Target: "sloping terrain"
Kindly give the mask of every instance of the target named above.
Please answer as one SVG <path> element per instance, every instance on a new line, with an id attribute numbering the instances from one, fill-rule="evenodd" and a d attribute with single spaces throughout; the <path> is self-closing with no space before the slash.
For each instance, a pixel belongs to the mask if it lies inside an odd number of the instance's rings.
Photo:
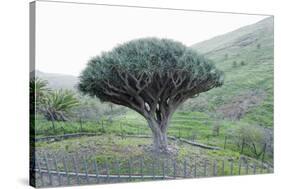
<path id="1" fill-rule="evenodd" d="M 191 100 L 185 104 L 187 109 L 189 105 L 197 106 L 201 102 L 205 102 L 207 106 L 203 111 L 206 112 L 216 112 L 216 114 L 222 114 L 223 117 L 238 120 L 245 121 L 267 127 L 273 127 L 273 50 L 274 46 L 273 31 L 273 17 L 269 17 L 255 24 L 244 27 L 234 31 L 211 39 L 194 45 L 192 47 L 213 61 L 219 69 L 225 72 L 225 84 L 220 88 L 214 89 L 201 95 L 197 99 Z"/>
<path id="2" fill-rule="evenodd" d="M 225 73 L 225 82 L 222 87 L 213 89 L 200 95 L 199 97 L 189 100 L 181 106 L 173 116 L 167 135 L 192 140 L 204 144 L 221 147 L 221 151 L 213 151 L 203 150 L 197 147 L 182 146 L 179 154 L 210 158 L 211 157 L 216 158 L 222 157 L 227 159 L 230 157 L 238 160 L 240 155 L 245 155 L 254 157 L 249 148 L 242 153 L 241 146 L 233 143 L 237 142 L 230 137 L 229 130 L 243 123 L 265 127 L 271 137 L 267 142 L 267 152 L 264 160 L 269 163 L 273 163 L 273 63 L 273 50 L 274 46 L 273 33 L 273 18 L 267 18 L 255 24 L 244 27 L 234 31 L 194 45 L 192 47 L 205 56 L 213 61 L 215 65 Z M 81 132 L 79 131 L 95 133 L 102 136 L 92 138 L 101 151 L 107 152 L 112 149 L 113 153 L 108 155 L 121 155 L 121 158 L 129 152 L 137 153 L 144 143 L 149 145 L 151 141 L 134 139 L 123 139 L 123 135 L 150 135 L 151 133 L 145 120 L 135 112 L 127 109 L 124 112 L 116 109 L 120 113 L 110 119 L 104 117 L 105 113 L 98 114 L 99 121 L 93 117 L 83 122 L 64 122 L 56 123 L 57 132 L 62 131 L 58 134 Z M 66 76 L 55 74 L 49 74 L 37 72 L 37 76 L 42 78 L 48 80 L 51 88 L 73 88 L 79 79 L 72 76 Z M 87 149 L 87 144 L 92 141 L 80 139 L 74 140 L 72 144 L 67 141 L 64 143 L 55 142 L 50 144 L 46 143 L 39 143 L 37 147 L 57 150 L 62 149 L 69 151 L 82 148 L 84 144 Z M 43 120 L 37 120 L 36 130 L 37 134 L 48 135 L 45 129 L 52 128 L 50 122 Z M 116 146 L 111 146 L 116 140 L 116 134 L 121 135 L 120 143 L 127 143 L 123 149 L 128 151 L 115 152 Z M 92 103 L 89 107 L 94 107 L 99 111 L 109 104 L 104 104 Z M 128 147 L 127 144 L 134 144 L 133 147 Z M 102 140 L 108 138 L 106 142 Z M 101 152 L 101 156 L 106 155 Z M 84 101 L 91 101 L 87 99 Z"/>

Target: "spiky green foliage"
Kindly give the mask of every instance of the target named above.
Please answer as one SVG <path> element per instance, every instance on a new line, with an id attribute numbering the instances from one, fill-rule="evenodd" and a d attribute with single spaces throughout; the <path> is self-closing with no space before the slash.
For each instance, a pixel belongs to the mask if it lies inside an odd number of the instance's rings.
<path id="1" fill-rule="evenodd" d="M 49 120 L 63 121 L 67 121 L 68 119 L 68 113 L 69 115 L 71 109 L 79 105 L 79 101 L 78 100 L 72 92 L 68 90 L 55 90 L 57 91 L 53 91 L 49 92 L 46 96 L 46 99 L 44 105 L 44 113 L 45 117 Z"/>
<path id="2" fill-rule="evenodd" d="M 47 81 L 37 77 L 33 77 L 35 78 L 31 78 L 30 83 L 29 89 L 30 91 L 30 95 L 35 97 L 36 99 L 36 104 L 41 103 L 44 99 L 44 95 L 49 91 L 51 90 L 47 87 L 48 83 Z M 34 100 L 35 102 L 35 99 Z"/>
<path id="3" fill-rule="evenodd" d="M 105 101 L 111 101 L 112 95 L 107 95 L 106 90 L 114 91 L 124 88 L 124 79 L 128 79 L 129 84 L 134 88 L 138 88 L 137 84 L 141 85 L 139 92 L 149 89 L 156 89 L 155 86 L 162 81 L 168 80 L 167 86 L 170 86 L 170 90 L 182 89 L 189 86 L 191 90 L 189 90 L 193 95 L 221 85 L 223 81 L 223 74 L 219 70 L 218 71 L 210 61 L 199 55 L 194 51 L 188 48 L 181 43 L 166 39 L 148 38 L 143 39 L 134 40 L 114 48 L 112 51 L 105 53 L 90 60 L 87 67 L 83 72 L 80 77 L 79 89 L 83 92 L 92 96 L 96 96 Z M 195 88 L 197 88 L 196 93 Z"/>
<path id="4" fill-rule="evenodd" d="M 180 104 L 189 98 L 194 97 L 201 93 L 223 84 L 223 73 L 215 68 L 215 66 L 207 59 L 188 48 L 181 43 L 166 39 L 148 38 L 141 39 L 134 40 L 118 46 L 111 51 L 96 57 L 90 60 L 87 67 L 81 74 L 79 86 L 80 91 L 91 96 L 97 96 L 101 101 L 106 101 L 125 106 L 134 110 L 146 118 L 148 124 L 152 131 L 154 138 L 154 148 L 167 151 L 167 142 L 166 131 L 171 117 Z"/>

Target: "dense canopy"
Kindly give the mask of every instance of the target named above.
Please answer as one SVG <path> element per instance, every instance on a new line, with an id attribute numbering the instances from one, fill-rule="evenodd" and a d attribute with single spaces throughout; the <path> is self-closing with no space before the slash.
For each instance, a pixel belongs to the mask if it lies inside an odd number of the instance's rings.
<path id="1" fill-rule="evenodd" d="M 147 38 L 130 41 L 116 47 L 111 52 L 105 52 L 91 59 L 86 68 L 81 74 L 79 86 L 80 91 L 91 96 L 96 96 L 103 101 L 107 101 L 128 107 L 136 111 L 145 117 L 148 121 L 150 128 L 154 129 L 155 125 L 164 131 L 166 129 L 171 116 L 178 106 L 186 100 L 208 90 L 223 85 L 223 73 L 216 68 L 211 61 L 205 58 L 181 43 L 169 39 Z"/>

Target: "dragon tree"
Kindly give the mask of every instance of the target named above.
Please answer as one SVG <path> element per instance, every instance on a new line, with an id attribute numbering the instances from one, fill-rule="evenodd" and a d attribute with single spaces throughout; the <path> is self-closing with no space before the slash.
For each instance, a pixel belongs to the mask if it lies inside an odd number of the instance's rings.
<path id="1" fill-rule="evenodd" d="M 198 94 L 223 85 L 223 72 L 217 69 L 212 62 L 181 43 L 169 39 L 147 38 L 143 38 L 127 42 L 116 47 L 108 52 L 104 52 L 99 56 L 94 57 L 89 61 L 87 66 L 80 75 L 80 81 L 78 87 L 82 93 L 97 97 L 102 101 L 113 103 L 127 107 L 137 112 L 147 120 L 148 126 L 151 129 L 153 138 L 153 146 L 154 150 L 164 152 L 168 150 L 167 135 L 167 131 L 172 115 L 180 105 L 188 99 L 198 96 Z"/>

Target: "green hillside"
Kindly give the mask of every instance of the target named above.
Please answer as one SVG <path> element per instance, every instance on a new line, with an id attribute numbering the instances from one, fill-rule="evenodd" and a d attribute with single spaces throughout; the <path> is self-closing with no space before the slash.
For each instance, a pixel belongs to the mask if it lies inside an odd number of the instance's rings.
<path id="1" fill-rule="evenodd" d="M 186 109 L 188 109 L 188 105 L 204 103 L 208 106 L 203 108 L 203 112 L 215 112 L 221 115 L 225 118 L 229 118 L 233 120 L 244 120 L 251 123 L 269 127 L 273 127 L 273 50 L 274 46 L 273 33 L 273 17 L 269 17 L 255 24 L 244 27 L 234 31 L 194 45 L 192 47 L 210 59 L 213 60 L 217 67 L 225 72 L 225 82 L 222 87 L 210 91 L 202 95 L 196 99 L 186 103 Z"/>
<path id="2" fill-rule="evenodd" d="M 221 148 L 225 150 L 219 152 L 225 153 L 229 156 L 233 156 L 233 153 L 240 155 L 246 155 L 257 159 L 261 159 L 271 163 L 273 162 L 273 65 L 273 50 L 274 46 L 273 33 L 273 18 L 271 17 L 254 24 L 244 27 L 234 31 L 194 45 L 193 48 L 213 61 L 216 66 L 225 73 L 225 82 L 222 87 L 213 89 L 200 95 L 199 97 L 190 99 L 181 106 L 172 117 L 171 123 L 168 129 L 168 135 L 173 137 L 189 139 L 203 144 L 222 147 Z M 91 100 L 87 98 L 82 101 L 88 102 L 79 111 L 89 114 L 89 109 L 94 109 L 93 113 L 88 116 L 83 116 L 83 123 L 78 121 L 81 115 L 74 117 L 72 122 L 60 122 L 56 123 L 56 132 L 53 131 L 51 122 L 44 119 L 38 115 L 35 129 L 37 136 L 43 136 L 57 134 L 84 132 L 89 132 L 97 134 L 105 134 L 132 135 L 150 135 L 151 132 L 147 125 L 146 121 L 137 113 L 126 108 L 121 109 L 117 105 L 110 108 L 109 104 L 103 103 L 98 103 L 96 98 Z M 252 144 L 242 148 L 243 140 L 237 138 L 238 135 L 237 128 L 244 125 L 261 126 L 260 128 L 264 129 L 263 133 L 265 140 L 255 141 L 259 151 L 265 151 L 265 157 L 260 156 L 258 158 L 253 151 Z M 266 149 L 263 148 L 266 142 Z M 236 133 L 232 131 L 236 129 Z"/>

